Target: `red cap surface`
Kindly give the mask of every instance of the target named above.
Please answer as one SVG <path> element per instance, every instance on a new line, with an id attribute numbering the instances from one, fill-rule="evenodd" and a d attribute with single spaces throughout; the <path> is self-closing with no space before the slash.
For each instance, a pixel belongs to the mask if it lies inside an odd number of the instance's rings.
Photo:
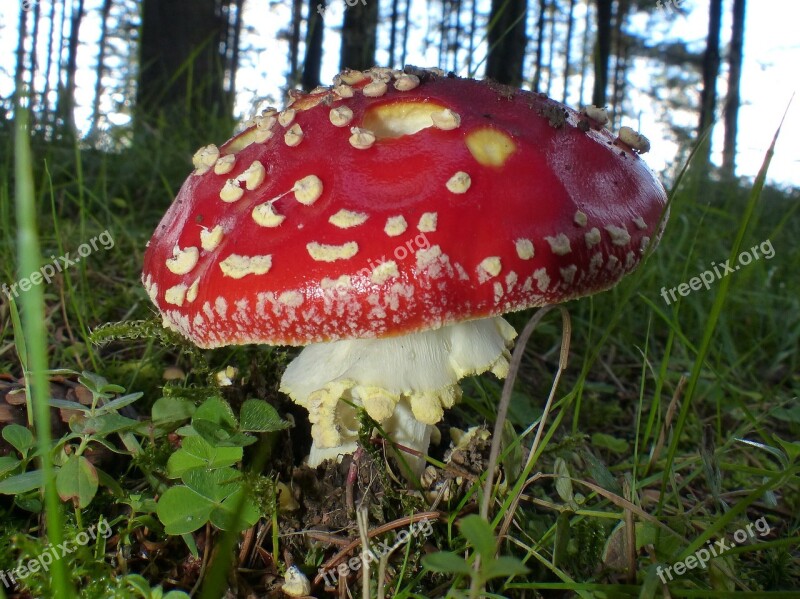
<path id="1" fill-rule="evenodd" d="M 220 147 L 208 146 L 195 154 L 195 169 L 156 230 L 145 255 L 143 282 L 167 324 L 202 347 L 249 343 L 302 345 L 338 339 L 397 335 L 567 300 L 609 288 L 639 263 L 646 246 L 660 235 L 655 229 L 667 199 L 665 191 L 637 153 L 635 144 L 628 144 L 579 113 L 541 95 L 486 82 L 445 76 L 435 71 L 374 69 L 365 73 L 348 71 L 338 75 L 335 86 L 295 95 L 287 110 L 263 112 L 246 130 Z"/>

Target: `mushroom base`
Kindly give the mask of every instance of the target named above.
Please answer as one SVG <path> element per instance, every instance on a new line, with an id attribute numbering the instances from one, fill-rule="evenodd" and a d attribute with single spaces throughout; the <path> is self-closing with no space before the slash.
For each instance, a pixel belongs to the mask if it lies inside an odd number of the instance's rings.
<path id="1" fill-rule="evenodd" d="M 355 450 L 358 433 L 357 407 L 362 407 L 386 432 L 394 442 L 426 454 L 433 426 L 443 418 L 444 408 L 452 407 L 460 398 L 461 392 L 458 382 L 461 378 L 490 371 L 500 378 L 506 378 L 510 356 L 509 349 L 517 332 L 501 317 L 490 317 L 403 336 L 375 339 L 341 340 L 307 346 L 288 366 L 281 382 L 281 390 L 309 411 L 313 440 L 309 463 L 311 467 Z M 410 459 L 416 467 L 422 467 L 423 461 Z"/>

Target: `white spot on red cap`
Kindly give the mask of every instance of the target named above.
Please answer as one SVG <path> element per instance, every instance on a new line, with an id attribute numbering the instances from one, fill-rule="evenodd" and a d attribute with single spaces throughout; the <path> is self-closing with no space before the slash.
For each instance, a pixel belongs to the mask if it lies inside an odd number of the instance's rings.
<path id="1" fill-rule="evenodd" d="M 284 127 L 288 127 L 294 120 L 296 113 L 295 109 L 287 108 L 287 109 L 278 114 L 278 123 Z"/>
<path id="2" fill-rule="evenodd" d="M 607 265 L 606 263 L 606 268 L 609 270 L 613 270 L 619 265 L 620 261 L 615 255 L 609 255 Z"/>
<path id="3" fill-rule="evenodd" d="M 359 70 L 347 69 L 343 69 L 337 76 L 337 78 L 347 85 L 354 85 L 366 79 L 366 75 Z"/>
<path id="4" fill-rule="evenodd" d="M 291 307 L 295 308 L 300 306 L 304 302 L 304 298 L 302 294 L 296 291 L 285 291 L 278 296 L 278 301 L 282 304 Z"/>
<path id="5" fill-rule="evenodd" d="M 517 283 L 518 277 L 517 273 L 511 270 L 506 276 L 506 283 L 508 291 L 511 292 Z"/>
<path id="6" fill-rule="evenodd" d="M 354 227 L 362 224 L 368 219 L 368 214 L 342 209 L 330 217 L 329 217 L 328 221 L 335 226 L 344 229 Z"/>
<path id="7" fill-rule="evenodd" d="M 394 87 L 399 91 L 409 91 L 414 89 L 420 85 L 420 80 L 416 75 L 403 73 L 404 74 L 399 75 L 394 83 Z"/>
<path id="8" fill-rule="evenodd" d="M 193 164 L 196 168 L 194 173 L 198 175 L 203 174 L 212 168 L 215 164 L 220 154 L 219 150 L 215 144 L 210 144 L 199 149 L 193 156 Z"/>
<path id="9" fill-rule="evenodd" d="M 271 269 L 272 263 L 272 255 L 266 255 L 246 256 L 236 254 L 232 254 L 218 264 L 224 275 L 236 279 L 240 279 L 248 275 L 260 275 L 265 274 Z"/>
<path id="10" fill-rule="evenodd" d="M 387 83 L 381 80 L 376 80 L 369 83 L 363 87 L 362 91 L 365 96 L 370 97 L 379 97 L 384 95 L 387 91 Z"/>
<path id="11" fill-rule="evenodd" d="M 528 260 L 534 257 L 534 246 L 531 240 L 523 238 L 515 240 L 515 246 L 517 254 L 521 260 Z"/>
<path id="12" fill-rule="evenodd" d="M 260 161 L 254 160 L 249 167 L 238 176 L 237 180 L 244 182 L 246 189 L 251 191 L 257 189 L 265 179 L 266 173 L 264 166 Z"/>
<path id="13" fill-rule="evenodd" d="M 184 275 L 190 272 L 196 265 L 199 258 L 199 250 L 195 247 L 188 247 L 182 250 L 176 245 L 173 249 L 173 257 L 166 260 L 166 266 L 173 274 L 180 275 Z"/>
<path id="14" fill-rule="evenodd" d="M 625 227 L 618 227 L 614 225 L 608 225 L 604 227 L 610 235 L 614 245 L 621 246 L 627 245 L 631 240 L 630 235 Z"/>
<path id="15" fill-rule="evenodd" d="M 544 237 L 550 246 L 553 253 L 560 256 L 566 255 L 571 252 L 571 248 L 569 239 L 564 233 L 560 233 L 555 236 Z"/>
<path id="16" fill-rule="evenodd" d="M 312 205 L 321 196 L 323 189 L 322 181 L 315 175 L 309 175 L 297 181 L 296 181 L 292 189 L 297 201 L 307 206 Z"/>
<path id="17" fill-rule="evenodd" d="M 236 158 L 234 154 L 228 154 L 220 157 L 217 161 L 214 166 L 214 170 L 215 174 L 219 175 L 223 175 L 229 173 L 233 168 L 235 164 Z"/>
<path id="18" fill-rule="evenodd" d="M 347 126 L 352 121 L 353 115 L 353 110 L 346 106 L 339 106 L 332 109 L 329 114 L 329 120 L 334 126 L 341 127 Z"/>
<path id="19" fill-rule="evenodd" d="M 457 128 L 460 126 L 461 120 L 460 115 L 449 109 L 446 108 L 440 112 L 433 112 L 430 116 L 434 126 L 435 127 L 441 130 L 452 130 Z"/>
<path id="20" fill-rule="evenodd" d="M 584 236 L 585 241 L 587 246 L 590 248 L 600 243 L 601 239 L 601 235 L 599 230 L 595 227 L 586 232 Z"/>
<path id="21" fill-rule="evenodd" d="M 577 269 L 577 265 L 568 265 L 570 266 L 560 268 L 560 274 L 564 282 L 568 285 L 572 284 L 574 280 Z"/>
<path id="22" fill-rule="evenodd" d="M 540 292 L 546 292 L 550 284 L 550 278 L 545 268 L 541 268 L 534 271 L 533 276 L 537 283 L 537 287 Z"/>
<path id="23" fill-rule="evenodd" d="M 222 319 L 226 318 L 227 314 L 228 306 L 227 302 L 224 297 L 218 296 L 215 301 L 214 306 L 215 311 Z"/>
<path id="24" fill-rule="evenodd" d="M 311 242 L 306 245 L 307 251 L 313 260 L 326 262 L 332 262 L 337 260 L 348 259 L 356 255 L 358 251 L 358 243 L 350 241 L 340 245 L 321 244 L 317 242 Z"/>
<path id="25" fill-rule="evenodd" d="M 384 228 L 385 233 L 389 236 L 392 237 L 400 235 L 406 231 L 408 225 L 404 217 L 400 215 L 399 216 L 389 217 Z"/>
<path id="26" fill-rule="evenodd" d="M 590 273 L 594 273 L 602 267 L 603 261 L 603 255 L 601 252 L 597 252 L 591 257 L 589 267 Z"/>
<path id="27" fill-rule="evenodd" d="M 581 227 L 585 227 L 588 221 L 587 215 L 583 212 L 579 210 L 575 213 L 574 220 L 575 224 Z"/>
<path id="28" fill-rule="evenodd" d="M 451 193 L 458 194 L 464 194 L 471 187 L 471 178 L 469 174 L 463 171 L 457 171 L 446 183 L 446 187 Z"/>
<path id="29" fill-rule="evenodd" d="M 190 303 L 194 302 L 197 297 L 199 289 L 199 277 L 190 285 L 186 293 L 186 302 Z"/>
<path id="30" fill-rule="evenodd" d="M 298 145 L 302 141 L 304 134 L 303 130 L 299 124 L 296 123 L 290 127 L 290 128 L 284 135 L 284 141 L 286 145 L 290 147 L 294 147 Z"/>
<path id="31" fill-rule="evenodd" d="M 219 196 L 221 200 L 227 203 L 232 203 L 238 201 L 244 195 L 244 191 L 240 186 L 240 182 L 236 179 L 227 179 L 220 192 Z"/>
<path id="32" fill-rule="evenodd" d="M 399 276 L 399 273 L 397 265 L 395 261 L 388 261 L 380 264 L 373 269 L 370 277 L 372 282 L 379 285 L 383 284 L 388 280 Z"/>
<path id="33" fill-rule="evenodd" d="M 366 129 L 355 127 L 351 127 L 351 135 L 348 142 L 356 149 L 368 149 L 375 143 L 376 139 L 374 133 Z"/>
<path id="34" fill-rule="evenodd" d="M 478 277 L 480 282 L 483 282 L 490 278 L 494 277 L 500 274 L 502 267 L 500 257 L 496 256 L 491 256 L 482 260 L 478 267 Z"/>
<path id="35" fill-rule="evenodd" d="M 206 251 L 210 252 L 216 249 L 221 241 L 224 234 L 222 226 L 217 225 L 210 230 L 204 228 L 201 230 L 200 235 L 201 247 Z"/>
<path id="36" fill-rule="evenodd" d="M 494 282 L 493 284 L 494 298 L 494 302 L 497 303 L 501 300 L 504 294 L 503 284 L 499 282 Z"/>
<path id="37" fill-rule="evenodd" d="M 275 212 L 273 204 L 271 201 L 255 206 L 251 214 L 254 221 L 260 226 L 272 228 L 280 225 L 284 221 L 286 217 Z"/>
<path id="38" fill-rule="evenodd" d="M 637 217 L 633 219 L 633 221 L 637 227 L 637 228 L 641 230 L 645 230 L 647 228 L 647 224 L 641 216 L 637 216 Z"/>
<path id="39" fill-rule="evenodd" d="M 640 248 L 641 252 L 645 252 L 649 245 L 650 241 L 650 237 L 646 236 L 643 236 L 641 240 L 641 244 Z"/>
<path id="40" fill-rule="evenodd" d="M 438 216 L 436 212 L 427 212 L 421 216 L 417 226 L 418 230 L 422 232 L 436 232 L 437 226 Z"/>
<path id="41" fill-rule="evenodd" d="M 178 284 L 166 290 L 164 298 L 165 302 L 180 307 L 183 305 L 188 287 L 184 284 Z"/>
<path id="42" fill-rule="evenodd" d="M 344 99 L 348 98 L 352 98 L 354 94 L 353 88 L 345 83 L 338 85 L 333 88 L 333 92 L 339 96 L 339 97 Z"/>

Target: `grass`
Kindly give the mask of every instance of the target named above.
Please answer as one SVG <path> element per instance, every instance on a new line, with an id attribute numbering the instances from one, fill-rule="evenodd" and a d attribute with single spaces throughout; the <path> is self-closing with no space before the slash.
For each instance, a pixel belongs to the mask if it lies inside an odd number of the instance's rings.
<path id="1" fill-rule="evenodd" d="M 419 495 L 408 494 L 382 467 L 381 452 L 367 445 L 364 459 L 385 500 L 370 513 L 373 529 L 359 531 L 354 512 L 345 531 L 332 530 L 329 541 L 303 541 L 297 531 L 310 526 L 309 496 L 327 500 L 323 478 L 293 480 L 303 493 L 301 510 L 294 509 L 284 490 L 298 474 L 291 462 L 308 447 L 303 410 L 295 410 L 275 389 L 288 355 L 282 348 L 240 347 L 201 352 L 161 329 L 139 280 L 144 245 L 189 168 L 188 152 L 164 139 L 158 150 L 135 145 L 117 154 L 35 143 L 32 158 L 22 126 L 16 140 L 5 135 L 9 158 L 0 172 L 0 275 L 6 283 L 37 270 L 44 257 L 65 255 L 106 229 L 113 235 L 113 247 L 96 251 L 54 279 L 19 296 L 19 311 L 0 296 L 0 372 L 27 379 L 38 447 L 19 452 L 23 442 L 4 427 L 0 487 L 13 475 L 40 470 L 46 482 L 87 454 L 76 473 L 77 485 L 37 484 L 0 498 L 0 570 L 7 571 L 65 540 L 75 542 L 90 525 L 106 517 L 114 535 L 79 549 L 23 581 L 26 596 L 155 597 L 171 588 L 215 598 L 233 583 L 240 592 L 285 573 L 288 556 L 312 578 L 320 566 L 331 563 L 339 543 L 374 534 L 375 540 L 393 540 L 413 514 L 439 512 L 428 536 L 418 534 L 371 568 L 367 597 L 386 587 L 392 597 L 488 596 L 525 597 L 790 597 L 800 585 L 799 466 L 800 305 L 799 191 L 764 188 L 770 155 L 753 184 L 717 182 L 692 161 L 671 194 L 671 219 L 660 245 L 642 268 L 609 292 L 567 304 L 571 325 L 565 334 L 556 310 L 542 315 L 528 344 L 517 348 L 518 370 L 506 388 L 489 376 L 464 381 L 464 399 L 448 418 L 451 425 L 496 427 L 496 472 L 463 472 L 433 507 Z M 155 501 L 177 487 L 192 489 L 192 480 L 176 472 L 178 426 L 202 432 L 205 420 L 227 435 L 208 471 L 228 477 L 210 486 L 231 493 L 231 514 L 244 514 L 247 499 L 258 517 L 252 526 L 213 518 L 195 531 L 169 533 Z M 55 426 L 53 448 L 46 423 L 54 394 L 77 387 L 77 376 L 57 369 L 84 372 L 80 383 L 102 400 L 86 409 L 105 427 L 94 436 L 73 423 Z M 662 287 L 669 289 L 768 240 L 775 252 L 667 305 L 661 296 Z M 754 534 L 702 568 L 694 568 L 670 581 L 667 595 L 660 579 L 667 568 L 757 522 L 768 524 L 768 534 Z M 273 429 L 248 429 L 248 398 L 257 398 L 276 408 Z M 239 369 L 233 388 L 216 388 L 213 374 L 230 365 Z M 520 332 L 532 314 L 520 312 L 509 317 Z M 468 448 L 488 461 L 490 440 Z M 352 576 L 348 584 L 353 597 L 362 592 L 362 581 Z M 242 557 L 234 581 L 227 560 Z M 110 401 L 127 398 L 131 403 L 103 411 Z M 288 419 L 297 425 L 285 432 L 279 421 Z M 127 422 L 133 408 L 139 420 Z M 487 520 L 468 515 L 480 510 Z"/>

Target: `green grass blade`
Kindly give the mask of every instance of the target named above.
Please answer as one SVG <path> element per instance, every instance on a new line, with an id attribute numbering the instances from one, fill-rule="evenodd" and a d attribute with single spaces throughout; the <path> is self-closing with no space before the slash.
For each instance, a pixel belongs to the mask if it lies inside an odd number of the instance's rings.
<path id="1" fill-rule="evenodd" d="M 38 451 L 45 482 L 44 489 L 48 540 L 53 546 L 63 542 L 63 528 L 62 507 L 54 484 L 55 472 L 50 458 L 51 436 L 50 428 L 49 385 L 46 374 L 47 364 L 45 313 L 42 285 L 33 285 L 29 291 L 19 294 L 22 313 L 23 333 L 26 338 L 30 370 L 25 375 L 31 382 Z M 40 249 L 37 228 L 36 204 L 34 192 L 31 151 L 29 141 L 27 109 L 18 104 L 15 113 L 15 148 L 17 240 L 19 263 L 18 273 L 20 277 L 25 277 L 39 270 L 41 264 Z M 52 565 L 53 587 L 56 599 L 68 599 L 77 596 L 69 581 L 64 560 L 55 560 Z"/>

